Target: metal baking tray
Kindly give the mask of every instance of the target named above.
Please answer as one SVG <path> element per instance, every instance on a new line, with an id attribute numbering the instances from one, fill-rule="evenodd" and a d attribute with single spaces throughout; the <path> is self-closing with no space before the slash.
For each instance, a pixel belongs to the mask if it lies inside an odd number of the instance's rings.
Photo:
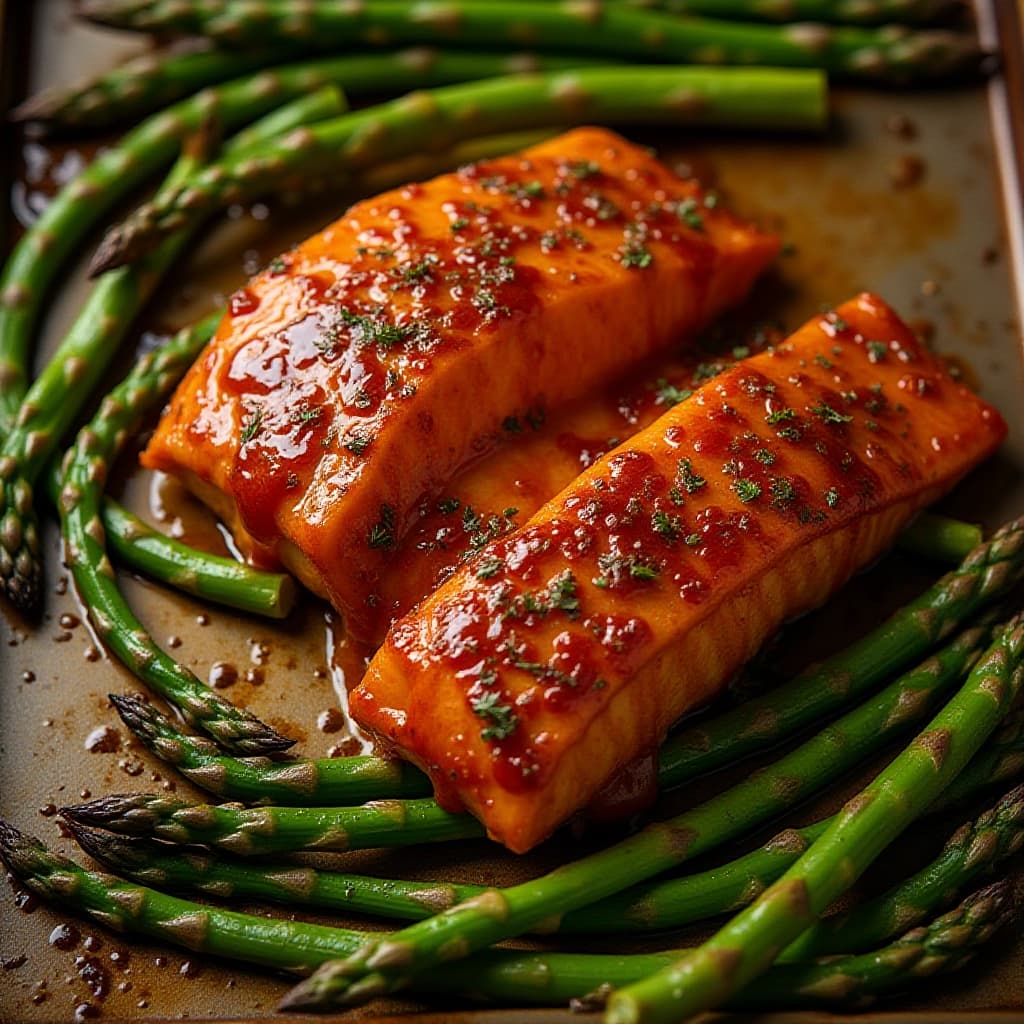
<path id="1" fill-rule="evenodd" d="M 823 137 L 792 138 L 678 131 L 641 134 L 665 159 L 712 181 L 736 210 L 780 232 L 791 245 L 734 323 L 736 341 L 766 321 L 791 326 L 867 287 L 883 295 L 1001 409 L 1011 425 L 1005 448 L 943 503 L 946 509 L 992 526 L 1024 511 L 1024 355 L 1021 336 L 1024 272 L 1021 172 L 1024 167 L 1024 68 L 1020 13 L 1015 0 L 985 0 L 976 10 L 982 38 L 1002 49 L 1004 73 L 989 84 L 922 92 L 839 91 L 831 130 Z M 47 530 L 47 602 L 42 624 L 34 628 L 3 607 L 0 625 L 0 812 L 74 856 L 74 843 L 61 837 L 54 807 L 87 796 L 164 786 L 200 798 L 132 741 L 107 703 L 106 694 L 139 689 L 129 673 L 103 655 L 61 563 L 57 533 Z M 267 971 L 197 957 L 158 943 L 126 939 L 5 890 L 0 896 L 0 1020 L 58 1021 L 92 1013 L 110 1020 L 184 1017 L 246 1019 L 269 1017 L 290 982 Z M 326 710 L 344 700 L 344 667 L 335 656 L 332 617 L 324 605 L 308 597 L 287 622 L 277 625 L 207 606 L 123 574 L 125 592 L 155 637 L 204 678 L 231 665 L 238 673 L 229 695 L 293 737 L 313 756 L 356 743 Z M 187 258 L 145 314 L 135 338 L 138 345 L 205 312 L 277 252 L 337 216 L 352 197 L 336 196 L 300 208 L 268 203 L 234 210 Z M 138 49 L 138 42 L 74 22 L 69 1 L 1 2 L 6 83 L 13 94 L 98 71 Z M 928 983 L 871 1020 L 1019 1019 L 1024 1011 L 1024 938 L 1005 933 L 972 968 Z M 935 573 L 932 568 L 894 554 L 855 580 L 823 610 L 787 628 L 773 658 L 793 668 L 863 630 Z M 503 884 L 543 870 L 586 849 L 592 838 L 564 832 L 527 857 L 515 858 L 482 841 L 408 851 L 375 851 L 343 855 L 350 870 Z M 12 185 L 7 239 L 95 147 L 24 138 L 7 129 L 2 164 Z M 127 503 L 162 529 L 223 552 L 226 544 L 212 518 L 175 485 L 135 472 L 129 455 L 114 482 Z M 422 1023 L 445 1020 L 556 1022 L 571 1019 L 564 1011 L 478 1011 L 469 1003 L 391 1002 L 349 1015 L 344 1019 L 411 1013 Z M 46 320 L 39 352 L 51 352 L 84 295 L 81 268 L 70 272 Z M 919 828 L 861 882 L 866 892 L 926 856 L 928 832 Z M 673 946 L 702 933 L 694 930 L 639 942 L 591 939 L 594 951 Z M 791 818 L 802 822 L 837 804 L 859 784 L 856 777 Z M 761 1021 L 824 1020 L 821 1014 L 766 1015 Z"/>

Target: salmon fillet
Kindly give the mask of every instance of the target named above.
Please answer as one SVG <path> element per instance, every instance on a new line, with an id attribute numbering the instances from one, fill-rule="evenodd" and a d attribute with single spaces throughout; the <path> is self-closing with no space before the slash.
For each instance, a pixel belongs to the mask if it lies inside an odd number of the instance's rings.
<path id="1" fill-rule="evenodd" d="M 397 546 L 377 585 L 378 600 L 372 617 L 371 638 L 378 646 L 390 625 L 452 574 L 484 545 L 521 525 L 593 462 L 655 421 L 666 409 L 689 396 L 693 390 L 731 365 L 746 346 L 735 357 L 693 350 L 658 359 L 596 396 L 580 399 L 543 420 L 534 416 L 509 418 L 495 449 L 457 474 L 438 498 L 421 502 L 411 528 Z"/>
<path id="2" fill-rule="evenodd" d="M 621 766 L 655 749 L 678 716 L 710 699 L 783 621 L 822 602 L 856 570 L 876 558 L 918 509 L 932 501 L 1002 441 L 1006 428 L 998 413 L 951 379 L 882 300 L 866 294 L 809 323 L 786 342 L 724 371 L 628 442 L 600 459 L 516 531 L 488 546 L 393 628 L 349 700 L 353 716 L 388 748 L 427 770 L 443 805 L 470 809 L 496 839 L 517 852 L 527 851 L 594 796 Z"/>
<path id="3" fill-rule="evenodd" d="M 692 181 L 682 181 L 641 148 L 602 128 L 583 128 L 508 158 L 493 160 L 356 204 L 337 222 L 273 263 L 233 298 L 217 334 L 175 393 L 142 459 L 144 465 L 178 475 L 228 523 L 255 562 L 285 565 L 341 611 L 352 634 L 366 636 L 378 578 L 424 496 L 436 495 L 458 470 L 490 447 L 508 417 L 535 414 L 605 384 L 628 366 L 701 328 L 726 307 L 738 301 L 778 250 L 778 241 L 727 214 Z"/>

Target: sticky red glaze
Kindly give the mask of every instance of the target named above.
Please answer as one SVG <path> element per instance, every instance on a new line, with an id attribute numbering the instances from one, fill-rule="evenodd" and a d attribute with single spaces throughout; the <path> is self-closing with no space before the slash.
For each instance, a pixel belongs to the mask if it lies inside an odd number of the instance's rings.
<path id="1" fill-rule="evenodd" d="M 400 541 L 458 470 L 493 447 L 506 419 L 530 419 L 615 378 L 632 364 L 696 329 L 741 296 L 777 250 L 777 241 L 739 223 L 706 199 L 694 182 L 681 182 L 647 153 L 602 129 L 581 129 L 518 156 L 493 160 L 358 204 L 336 223 L 277 261 L 236 295 L 215 339 L 176 393 L 143 458 L 146 465 L 178 473 L 232 523 L 244 547 L 274 551 L 313 587 L 330 596 L 357 635 L 372 635 L 379 612 L 379 583 Z"/>
<path id="2" fill-rule="evenodd" d="M 394 628 L 353 696 L 352 709 L 360 723 L 440 778 L 503 841 L 518 851 L 530 847 L 601 787 L 614 768 L 658 743 L 671 721 L 715 690 L 768 633 L 874 557 L 908 518 L 997 445 L 1006 430 L 997 413 L 956 384 L 880 299 L 866 295 L 807 325 L 789 341 L 724 371 L 628 442 L 595 463 L 520 528 L 488 545 Z M 727 624 L 710 636 L 699 660 L 663 661 L 674 651 L 682 653 L 714 615 Z M 773 587 L 778 591 L 763 602 L 753 596 Z M 807 558 L 819 559 L 812 572 L 800 567 Z M 619 730 L 602 724 L 618 716 Z M 407 723 L 420 723 L 414 739 Z"/>

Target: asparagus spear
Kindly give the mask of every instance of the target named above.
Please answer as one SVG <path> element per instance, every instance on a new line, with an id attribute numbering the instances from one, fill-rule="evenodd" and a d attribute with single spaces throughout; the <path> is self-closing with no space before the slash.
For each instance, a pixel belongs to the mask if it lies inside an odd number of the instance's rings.
<path id="1" fill-rule="evenodd" d="M 421 150 L 450 146 L 482 130 L 500 132 L 592 121 L 648 123 L 727 123 L 757 126 L 819 127 L 825 120 L 825 78 L 813 70 L 774 69 L 628 68 L 591 69 L 499 78 L 416 93 L 327 122 L 267 147 L 261 154 L 216 162 L 166 202 L 149 202 L 108 233 L 90 267 L 94 275 L 137 258 L 183 222 L 231 202 L 271 191 L 296 177 L 348 173 Z"/>
<path id="2" fill-rule="evenodd" d="M 916 518 L 898 539 L 898 545 L 901 549 L 923 557 L 950 564 L 957 564 L 984 540 L 981 526 L 934 513 L 926 512 Z"/>
<path id="3" fill-rule="evenodd" d="M 287 863 L 264 863 L 220 858 L 200 849 L 187 853 L 144 839 L 130 839 L 71 822 L 69 827 L 82 850 L 114 872 L 157 889 L 308 906 L 321 910 L 357 911 L 394 919 L 419 920 L 484 892 L 484 886 L 435 881 L 413 882 L 303 867 Z M 786 829 L 762 846 L 727 863 L 690 875 L 646 883 L 568 914 L 556 925 L 559 934 L 627 933 L 675 928 L 744 907 L 785 872 L 832 823 L 829 818 L 801 829 Z M 957 830 L 935 862 L 892 892 L 822 924 L 820 938 L 811 945 L 804 936 L 783 955 L 787 961 L 843 950 L 849 952 L 873 947 L 920 920 L 974 880 L 981 871 L 990 871 L 1024 844 L 1024 787 L 1017 787 L 973 823 Z M 965 772 L 973 782 L 974 794 L 990 780 L 978 776 L 974 759 Z"/>
<path id="4" fill-rule="evenodd" d="M 282 53 L 225 51 L 206 44 L 196 45 L 190 42 L 161 53 L 148 53 L 119 65 L 96 77 L 66 86 L 53 86 L 31 97 L 9 112 L 8 119 L 17 122 L 46 122 L 74 128 L 108 128 L 144 117 L 205 87 L 252 73 L 282 61 Z"/>
<path id="5" fill-rule="evenodd" d="M 765 695 L 708 721 L 684 729 L 665 742 L 659 755 L 659 779 L 663 785 L 676 785 L 748 755 L 831 714 L 925 652 L 984 604 L 1009 590 L 1019 580 L 1024 564 L 1024 518 L 1003 525 L 989 540 L 972 551 L 957 570 L 952 571 L 866 636 Z"/>
<path id="6" fill-rule="evenodd" d="M 270 761 L 264 758 L 239 759 L 225 755 L 206 739 L 185 735 L 150 704 L 139 697 L 113 695 L 109 697 L 125 725 L 153 752 L 164 761 L 174 765 L 189 781 L 223 798 L 248 802 L 306 806 L 349 806 L 371 800 L 427 796 L 432 792 L 428 778 L 408 763 L 367 756 L 279 761 Z"/>
<path id="7" fill-rule="evenodd" d="M 85 84 L 52 89 L 29 99 L 10 114 L 15 120 L 48 122 L 64 127 L 105 128 L 151 113 L 173 99 L 190 94 L 202 85 L 213 85 L 299 56 L 277 45 L 272 51 L 234 52 L 211 48 L 150 54 L 105 73 Z M 309 65 L 315 76 L 342 86 L 349 95 L 379 94 L 510 74 L 565 69 L 603 62 L 578 55 L 454 51 L 419 47 L 383 54 L 352 55 L 329 62 L 320 61 Z"/>
<path id="8" fill-rule="evenodd" d="M 773 886 L 702 945 L 663 970 L 612 994 L 605 1019 L 610 1024 L 673 1022 L 724 1002 L 764 972 L 787 945 L 798 937 L 947 786 L 994 731 L 1024 686 L 1024 616 L 1017 616 L 1004 627 L 956 695 L 902 753 L 861 793 L 848 802 L 828 830 Z M 311 1003 L 328 1002 L 336 972 L 324 971 L 321 981 L 303 989 Z"/>
<path id="9" fill-rule="evenodd" d="M 960 0 L 621 0 L 630 6 L 664 11 L 669 13 L 702 15 L 714 18 L 775 22 L 779 23 L 812 21 L 822 23 L 873 25 L 894 24 L 929 24 L 950 13 L 963 10 L 965 6 Z"/>
<path id="10" fill-rule="evenodd" d="M 143 681 L 226 747 L 242 754 L 264 754 L 293 745 L 255 717 L 215 694 L 184 666 L 177 663 L 157 646 L 122 597 L 107 555 L 102 524 L 99 517 L 103 486 L 113 454 L 127 435 L 127 426 L 154 404 L 167 380 L 177 380 L 201 349 L 213 325 L 212 318 L 196 329 L 182 332 L 157 351 L 143 357 L 124 380 L 104 400 L 95 418 L 81 431 L 67 458 L 59 505 L 69 565 L 95 631 L 121 661 Z"/>
<path id="11" fill-rule="evenodd" d="M 907 988 L 917 980 L 960 968 L 1001 928 L 1016 916 L 1016 906 L 1012 884 L 1002 880 L 971 895 L 958 907 L 924 926 L 911 931 L 889 945 L 866 955 L 837 957 L 821 963 L 788 964 L 772 968 L 753 987 L 731 998 L 726 1008 L 760 1011 L 771 1009 L 863 1007 L 881 996 Z M 672 953 L 625 956 L 560 953 L 525 953 L 494 949 L 415 979 L 416 991 L 457 992 L 490 1000 L 558 1006 L 570 1000 L 575 1008 L 591 1011 L 600 1007 L 613 986 L 628 985 L 671 962 Z"/>
<path id="12" fill-rule="evenodd" d="M 355 807 L 321 808 L 265 807 L 245 809 L 239 805 L 197 805 L 165 795 L 123 793 L 60 809 L 61 816 L 81 824 L 98 826 L 122 835 L 149 836 L 176 843 L 208 845 L 243 856 L 311 850 L 348 850 L 399 846 L 482 837 L 484 828 L 471 816 L 444 812 L 432 799 L 379 800 Z"/>
<path id="13" fill-rule="evenodd" d="M 87 914 L 103 925 L 121 933 L 145 935 L 193 950 L 224 956 L 277 969 L 303 973 L 347 948 L 356 948 L 364 933 L 243 914 L 192 903 L 123 881 L 106 874 L 86 870 L 0 818 L 0 856 L 18 881 L 45 900 Z"/>
<path id="14" fill-rule="evenodd" d="M 33 501 L 33 484 L 101 376 L 128 329 L 132 319 L 188 240 L 188 234 L 171 235 L 137 267 L 122 268 L 96 285 L 59 348 L 26 395 L 16 421 L 0 447 L 0 580 L 13 605 L 32 614 L 39 608 L 41 576 L 39 536 Z M 209 144 L 200 141 L 198 153 L 186 148 L 161 188 L 162 193 L 189 179 L 205 161 Z"/>
<path id="15" fill-rule="evenodd" d="M 781 954 L 778 961 L 795 962 L 835 953 L 851 953 L 870 949 L 920 922 L 977 878 L 1020 850 L 1024 844 L 1024 786 L 1017 786 L 974 821 L 963 825 L 949 840 L 938 857 L 926 867 L 888 892 L 845 913 L 823 919 L 806 931 Z"/>
<path id="16" fill-rule="evenodd" d="M 18 881 L 44 899 L 83 913 L 123 933 L 148 935 L 193 950 L 302 974 L 331 959 L 345 955 L 366 938 L 366 933 L 238 913 L 186 901 L 103 874 L 86 870 L 0 819 L 0 856 Z M 947 970 L 960 965 L 973 948 L 989 938 L 1012 912 L 1012 890 L 1005 883 L 983 890 L 925 929 L 916 929 L 893 946 L 866 957 L 839 958 L 822 965 L 789 965 L 769 971 L 758 990 L 787 999 L 786 1005 L 820 1004 L 833 987 L 851 995 L 857 986 L 862 994 L 882 995 L 935 968 Z M 625 984 L 671 960 L 672 954 L 620 957 L 567 954 L 532 955 L 510 951 L 491 951 L 416 980 L 421 991 L 470 992 L 475 996 L 556 1003 L 615 983 Z M 291 884 L 300 892 L 304 883 L 302 871 L 292 870 Z M 845 984 L 829 984 L 833 976 Z"/>
<path id="17" fill-rule="evenodd" d="M 819 67 L 836 75 L 873 81 L 933 79 L 978 66 L 979 48 L 971 35 L 940 30 L 918 31 L 799 24 L 780 26 L 690 17 L 679 19 L 618 4 L 585 4 L 564 0 L 544 2 L 448 0 L 410 4 L 404 0 L 364 0 L 356 6 L 313 0 L 298 9 L 288 0 L 262 0 L 257 5 L 239 0 L 87 0 L 81 14 L 101 24 L 168 35 L 199 35 L 231 47 L 259 46 L 268 36 L 316 49 L 380 44 L 433 43 L 494 46 L 514 45 L 526 37 L 534 47 L 600 54 L 619 59 L 667 61 L 676 63 Z"/>
<path id="18" fill-rule="evenodd" d="M 534 58 L 415 49 L 391 53 L 354 55 L 281 66 L 203 91 L 154 115 L 124 136 L 118 145 L 100 154 L 80 175 L 57 194 L 34 225 L 20 239 L 0 273 L 0 437 L 10 429 L 18 413 L 27 386 L 29 345 L 47 291 L 64 262 L 77 250 L 88 232 L 107 211 L 173 158 L 180 141 L 212 117 L 226 131 L 259 117 L 287 100 L 304 96 L 323 86 L 334 84 L 350 95 L 364 95 L 504 74 L 533 67 L 552 69 L 581 63 L 580 59 Z"/>

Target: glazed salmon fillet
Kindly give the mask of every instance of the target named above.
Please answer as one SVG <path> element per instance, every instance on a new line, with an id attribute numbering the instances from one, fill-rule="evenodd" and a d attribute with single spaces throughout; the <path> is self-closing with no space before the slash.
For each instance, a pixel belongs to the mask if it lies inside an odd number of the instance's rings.
<path id="1" fill-rule="evenodd" d="M 534 415 L 605 384 L 632 364 L 693 334 L 740 298 L 778 251 L 778 240 L 732 217 L 692 181 L 683 181 L 643 149 L 604 129 L 583 127 L 512 157 L 487 161 L 356 204 L 341 219 L 276 261 L 234 297 L 216 336 L 178 388 L 141 460 L 146 466 L 176 474 L 219 513 L 255 562 L 285 565 L 342 611 L 351 633 L 367 636 L 380 575 L 424 496 L 436 495 L 460 468 L 489 449 L 508 417 Z"/>
<path id="2" fill-rule="evenodd" d="M 527 851 L 588 802 L 622 766 L 655 749 L 679 715 L 709 700 L 782 622 L 822 602 L 855 571 L 875 559 L 916 512 L 944 492 L 1002 441 L 1006 427 L 996 411 L 955 382 L 879 298 L 865 294 L 810 323 L 782 344 L 734 365 L 585 471 L 519 529 L 489 545 L 393 627 L 349 701 L 355 719 L 386 747 L 427 770 L 445 807 L 465 806 L 485 824 L 491 836 L 515 851 Z"/>

